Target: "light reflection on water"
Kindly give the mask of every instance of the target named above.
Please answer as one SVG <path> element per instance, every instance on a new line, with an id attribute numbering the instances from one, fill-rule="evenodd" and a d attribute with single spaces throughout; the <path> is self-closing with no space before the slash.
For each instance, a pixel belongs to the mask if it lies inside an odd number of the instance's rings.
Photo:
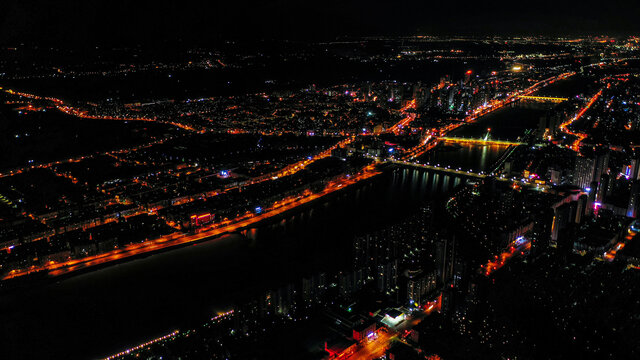
<path id="1" fill-rule="evenodd" d="M 463 143 L 452 143 L 448 142 L 438 146 L 438 147 L 419 158 L 418 160 L 423 163 L 429 163 L 433 165 L 439 164 L 443 166 L 445 164 L 455 169 L 470 170 L 474 172 L 487 171 L 498 159 L 508 147 L 508 145 L 499 145 L 495 144 L 487 145 L 482 145 Z"/>
<path id="2" fill-rule="evenodd" d="M 349 264 L 353 236 L 375 230 L 405 217 L 426 201 L 442 195 L 464 180 L 452 175 L 432 173 L 411 166 L 394 170 L 320 200 L 238 234 L 228 235 L 202 243 L 161 253 L 72 277 L 53 284 L 36 286 L 28 291 L 13 293 L 0 297 L 0 318 L 5 326 L 0 327 L 0 338 L 12 340 L 11 348 L 5 348 L 11 358 L 12 351 L 21 352 L 25 358 L 87 358 L 112 353 L 179 328 L 185 328 L 220 311 L 227 310 L 237 301 L 289 283 L 297 283 L 304 276 L 318 272 L 333 272 Z"/>

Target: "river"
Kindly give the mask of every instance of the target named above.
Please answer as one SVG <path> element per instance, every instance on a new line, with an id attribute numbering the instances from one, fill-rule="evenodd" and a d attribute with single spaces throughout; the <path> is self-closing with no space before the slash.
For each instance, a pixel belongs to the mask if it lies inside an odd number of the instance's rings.
<path id="1" fill-rule="evenodd" d="M 400 219 L 413 211 L 423 202 L 445 193 L 461 182 L 461 178 L 405 168 L 387 172 L 375 178 L 319 200 L 241 234 L 232 234 L 194 245 L 154 255 L 64 279 L 58 282 L 10 293 L 0 298 L 0 338 L 8 358 L 34 359 L 39 358 L 95 358 L 112 353 L 179 328 L 183 329 L 203 321 L 217 312 L 230 308 L 234 302 L 319 271 L 334 271 L 348 263 L 351 251 L 351 240 L 355 234 L 368 232 Z"/>
<path id="2" fill-rule="evenodd" d="M 409 168 L 399 168 L 335 193 L 240 234 L 233 234 L 64 279 L 58 282 L 17 291 L 0 296 L 0 351 L 3 359 L 34 359 L 55 358 L 72 359 L 95 358 L 108 355 L 179 328 L 183 329 L 205 320 L 217 312 L 230 308 L 234 302 L 319 271 L 333 271 L 348 264 L 353 236 L 380 228 L 411 213 L 427 200 L 441 197 L 464 180 L 457 177 Z M 483 118 L 475 125 L 461 127 L 453 136 L 480 136 L 490 126 L 495 137 L 513 139 L 523 134 L 525 129 L 536 127 L 540 114 L 546 110 L 517 105 L 500 110 Z M 479 171 L 486 170 L 504 150 L 505 146 L 462 145 L 442 149 L 426 155 L 423 160 Z"/>

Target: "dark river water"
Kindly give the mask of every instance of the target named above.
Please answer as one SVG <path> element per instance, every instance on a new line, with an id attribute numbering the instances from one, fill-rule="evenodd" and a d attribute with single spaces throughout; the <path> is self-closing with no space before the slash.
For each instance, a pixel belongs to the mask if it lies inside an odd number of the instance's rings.
<path id="1" fill-rule="evenodd" d="M 500 156 L 508 147 L 508 145 L 498 145 L 494 144 L 484 145 L 476 145 L 465 143 L 446 143 L 445 146 L 439 146 L 417 159 L 422 163 L 426 163 L 437 166 L 449 166 L 454 169 L 458 169 L 466 171 L 469 170 L 476 173 L 489 170 L 492 165 L 497 161 Z"/>
<path id="2" fill-rule="evenodd" d="M 375 230 L 400 219 L 415 210 L 426 201 L 441 197 L 464 180 L 457 177 L 408 168 L 399 168 L 314 202 L 240 234 L 233 234 L 68 278 L 58 282 L 17 291 L 0 296 L 0 359 L 79 359 L 103 357 L 179 328 L 184 329 L 203 322 L 217 312 L 230 308 L 235 302 L 319 271 L 333 271 L 348 264 L 353 236 Z M 463 127 L 452 135 L 475 137 L 484 133 L 489 126 L 495 138 L 514 139 L 523 134 L 525 129 L 535 128 L 544 108 L 518 105 L 500 110 L 480 120 L 477 124 Z M 421 161 L 438 162 L 456 168 L 485 170 L 506 150 L 504 146 L 463 145 L 458 147 L 446 147 L 426 155 Z"/>
<path id="3" fill-rule="evenodd" d="M 426 200 L 435 198 L 449 191 L 463 180 L 456 177 L 405 168 L 386 172 L 373 179 L 340 192 L 240 234 L 232 234 L 198 244 L 154 255 L 65 279 L 58 282 L 8 294 L 0 298 L 0 343 L 8 359 L 74 358 L 96 358 L 107 355 L 179 328 L 183 329 L 202 322 L 217 312 L 230 308 L 233 303 L 271 288 L 300 279 L 303 275 L 325 270 L 332 272 L 347 264 L 351 253 L 351 240 L 355 234 L 368 232 L 400 219 L 413 211 Z"/>
<path id="4" fill-rule="evenodd" d="M 546 103 L 524 102 L 518 102 L 507 106 L 483 117 L 474 123 L 462 126 L 448 134 L 453 137 L 476 138 L 484 138 L 488 131 L 490 139 L 499 140 L 510 140 L 514 141 L 523 136 L 526 129 L 536 129 L 542 116 L 546 114 L 552 106 Z"/>

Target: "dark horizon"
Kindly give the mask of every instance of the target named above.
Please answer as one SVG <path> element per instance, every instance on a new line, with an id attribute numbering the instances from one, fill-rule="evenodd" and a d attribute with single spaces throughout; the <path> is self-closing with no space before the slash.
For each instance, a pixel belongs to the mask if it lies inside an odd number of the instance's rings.
<path id="1" fill-rule="evenodd" d="M 379 360 L 504 359 L 640 359 L 640 312 L 640 235 L 640 1 L 475 1 L 359 0 L 291 1 L 5 0 L 0 3 L 0 329 L 1 358 L 138 360 L 143 359 Z"/>
<path id="2" fill-rule="evenodd" d="M 125 1 L 63 2 L 52 7 L 48 1 L 28 0 L 4 5 L 5 9 L 0 12 L 0 44 L 9 45 L 24 43 L 43 46 L 126 45 L 172 43 L 202 44 L 225 39 L 274 39 L 322 41 L 345 37 L 415 35 L 433 35 L 522 36 L 529 35 L 552 36 L 624 36 L 640 33 L 640 25 L 635 17 L 640 11 L 640 4 L 621 1 L 610 1 L 605 5 L 589 0 L 578 5 L 565 1 L 537 1 L 533 3 L 500 1 L 484 7 L 466 2 L 435 3 L 404 0 L 391 4 L 381 1 L 334 1 L 303 3 L 286 0 L 262 2 L 244 1 L 220 3 L 209 3 L 204 1 L 172 2 L 138 2 L 132 5 Z"/>

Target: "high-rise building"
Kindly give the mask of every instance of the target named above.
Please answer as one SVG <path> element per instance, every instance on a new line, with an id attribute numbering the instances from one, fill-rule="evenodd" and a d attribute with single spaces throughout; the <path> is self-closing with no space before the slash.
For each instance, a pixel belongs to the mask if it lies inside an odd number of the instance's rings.
<path id="1" fill-rule="evenodd" d="M 596 194 L 596 202 L 601 203 L 603 203 L 606 197 L 607 192 L 609 188 L 609 174 L 605 174 L 607 173 L 601 175 L 598 186 Z"/>
<path id="2" fill-rule="evenodd" d="M 612 195 L 616 185 L 616 175 L 612 172 L 611 171 L 608 175 L 608 182 L 605 195 L 606 197 L 610 197 Z"/>
<path id="3" fill-rule="evenodd" d="M 355 291 L 354 278 L 354 273 L 350 271 L 342 272 L 338 275 L 338 292 L 340 297 L 344 299 L 348 299 L 352 296 Z"/>
<path id="4" fill-rule="evenodd" d="M 382 293 L 386 293 L 389 294 L 395 291 L 397 284 L 398 260 L 394 260 L 386 264 L 381 264 L 377 266 L 376 279 L 377 290 Z"/>
<path id="5" fill-rule="evenodd" d="M 465 85 L 469 85 L 471 82 L 471 76 L 473 72 L 471 71 L 473 70 L 469 70 L 465 72 L 464 83 Z"/>
<path id="6" fill-rule="evenodd" d="M 631 186 L 630 196 L 627 211 L 627 216 L 633 218 L 637 218 L 640 214 L 640 180 L 635 180 Z"/>
<path id="7" fill-rule="evenodd" d="M 547 139 L 551 136 L 552 137 L 556 136 L 559 130 L 559 127 L 562 123 L 560 114 L 550 112 L 540 117 L 537 132 L 537 136 L 542 139 Z"/>
<path id="8" fill-rule="evenodd" d="M 560 183 L 561 178 L 561 174 L 559 170 L 554 169 L 550 169 L 550 179 L 552 184 L 557 185 Z"/>
<path id="9" fill-rule="evenodd" d="M 640 180 L 640 158 L 636 158 L 631 160 L 631 164 L 629 166 L 629 173 L 625 175 L 628 175 L 630 180 Z"/>
<path id="10" fill-rule="evenodd" d="M 345 299 L 350 299 L 354 293 L 362 289 L 366 282 L 365 269 L 360 268 L 353 271 L 340 272 L 338 276 L 338 290 L 339 296 Z"/>
<path id="11" fill-rule="evenodd" d="M 505 161 L 503 168 L 503 172 L 506 176 L 510 176 L 510 175 L 512 171 L 512 162 L 510 161 Z"/>
<path id="12" fill-rule="evenodd" d="M 304 278 L 302 280 L 302 289 L 301 293 L 303 302 L 307 304 L 312 302 L 314 298 L 313 278 L 310 279 Z"/>
<path id="13" fill-rule="evenodd" d="M 447 76 L 440 77 L 439 86 L 439 88 L 443 88 L 449 81 L 449 75 L 445 75 Z"/>
<path id="14" fill-rule="evenodd" d="M 417 306 L 423 304 L 424 297 L 427 287 L 427 281 L 426 277 L 421 269 L 406 270 L 405 276 L 407 277 L 407 302 L 412 305 Z"/>
<path id="15" fill-rule="evenodd" d="M 560 232 L 568 225 L 570 217 L 570 211 L 571 209 L 569 204 L 562 204 L 555 209 L 551 232 L 551 239 L 550 244 L 553 246 L 557 246 L 558 241 Z"/>
<path id="16" fill-rule="evenodd" d="M 324 297 L 327 287 L 326 280 L 326 276 L 323 272 L 319 274 L 316 274 L 309 278 L 302 278 L 302 299 L 305 305 L 309 305 L 315 302 L 319 302 Z"/>
<path id="17" fill-rule="evenodd" d="M 455 302 L 454 303 L 455 298 L 455 294 L 454 290 L 446 287 L 442 293 L 441 300 L 441 311 L 443 315 L 448 316 L 452 313 L 454 308 Z"/>
<path id="18" fill-rule="evenodd" d="M 594 181 L 592 181 L 589 186 L 590 191 L 589 191 L 587 203 L 586 213 L 589 215 L 593 214 L 594 208 L 596 207 L 597 199 L 598 182 Z"/>
<path id="19" fill-rule="evenodd" d="M 573 183 L 583 189 L 589 189 L 594 176 L 596 165 L 594 160 L 586 157 L 578 156 L 576 158 L 573 175 Z"/>
<path id="20" fill-rule="evenodd" d="M 592 181 L 596 181 L 600 184 L 603 175 L 608 173 L 610 155 L 609 151 L 598 155 L 595 160 L 595 167 L 593 176 Z"/>
<path id="21" fill-rule="evenodd" d="M 584 217 L 586 213 L 586 209 L 588 201 L 588 196 L 583 194 L 579 198 L 577 202 L 577 206 L 576 211 L 574 222 L 577 224 L 581 224 Z"/>
<path id="22" fill-rule="evenodd" d="M 276 313 L 283 315 L 290 315 L 296 312 L 296 292 L 294 284 L 289 284 L 284 286 L 273 292 L 271 298 L 273 299 L 273 303 Z"/>
<path id="23" fill-rule="evenodd" d="M 436 243 L 436 271 L 438 278 L 439 284 L 447 284 L 452 280 L 453 274 L 455 251 L 455 236 L 453 236 L 443 238 Z"/>

